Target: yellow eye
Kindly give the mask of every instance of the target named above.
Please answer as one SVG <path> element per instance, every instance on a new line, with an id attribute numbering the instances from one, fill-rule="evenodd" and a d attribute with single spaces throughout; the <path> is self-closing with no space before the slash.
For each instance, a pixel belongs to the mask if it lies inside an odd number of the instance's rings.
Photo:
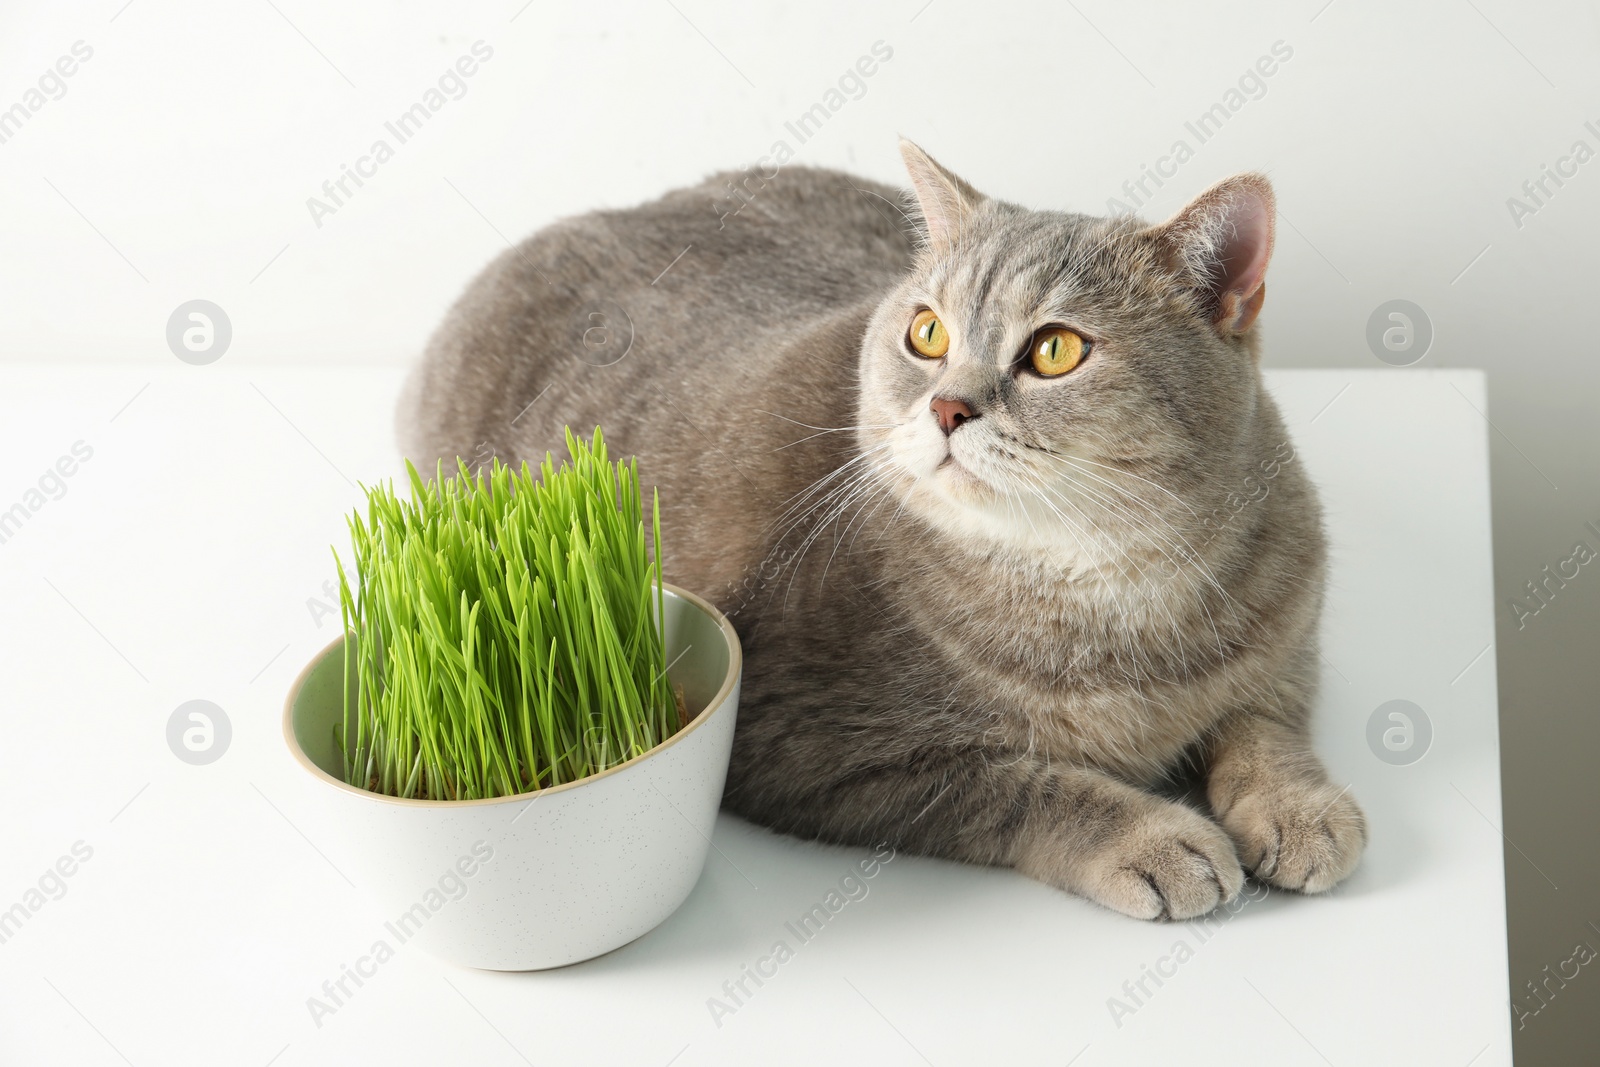
<path id="1" fill-rule="evenodd" d="M 942 323 L 931 310 L 923 309 L 914 317 L 908 335 L 909 342 L 915 351 L 926 358 L 937 359 L 944 357 L 949 349 L 949 337 Z"/>
<path id="2" fill-rule="evenodd" d="M 1048 377 L 1059 376 L 1072 370 L 1082 361 L 1088 346 L 1081 336 L 1070 330 L 1060 327 L 1049 327 L 1034 335 L 1031 345 L 1031 363 L 1035 372 Z"/>

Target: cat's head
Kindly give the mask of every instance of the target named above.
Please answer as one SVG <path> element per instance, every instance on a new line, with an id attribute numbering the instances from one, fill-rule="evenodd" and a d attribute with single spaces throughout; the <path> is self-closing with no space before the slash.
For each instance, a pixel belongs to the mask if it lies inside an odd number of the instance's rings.
<path id="1" fill-rule="evenodd" d="M 1140 539 L 1157 556 L 1234 486 L 1260 394 L 1254 329 L 1273 240 L 1274 200 L 1266 178 L 1244 174 L 1216 184 L 1165 223 L 1032 210 L 985 197 L 908 141 L 901 144 L 922 216 L 925 242 L 908 277 L 878 306 L 865 336 L 861 358 L 860 441 L 905 507 L 950 534 L 1104 563 Z"/>

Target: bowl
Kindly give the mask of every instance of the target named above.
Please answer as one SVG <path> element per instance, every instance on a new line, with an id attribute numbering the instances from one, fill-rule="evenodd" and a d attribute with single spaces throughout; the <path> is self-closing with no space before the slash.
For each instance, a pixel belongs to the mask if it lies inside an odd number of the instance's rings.
<path id="1" fill-rule="evenodd" d="M 307 772 L 314 805 L 322 808 L 316 831 L 334 865 L 377 902 L 391 949 L 413 942 L 444 960 L 487 970 L 535 970 L 568 965 L 612 951 L 658 926 L 682 904 L 702 874 L 731 753 L 742 669 L 741 645 L 729 621 L 706 600 L 666 584 L 663 607 L 669 679 L 681 689 L 692 719 L 684 728 L 646 753 L 586 779 L 514 796 L 462 801 L 400 799 L 345 784 L 334 729 L 344 716 L 344 638 L 321 650 L 294 681 L 285 703 L 284 732 L 290 753 Z"/>

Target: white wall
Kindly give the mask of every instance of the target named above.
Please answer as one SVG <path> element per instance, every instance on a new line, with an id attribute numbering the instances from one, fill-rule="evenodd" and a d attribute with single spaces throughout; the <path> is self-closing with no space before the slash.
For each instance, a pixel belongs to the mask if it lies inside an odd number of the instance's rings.
<path id="1" fill-rule="evenodd" d="M 167 360 L 165 321 L 179 303 L 200 296 L 223 306 L 234 324 L 230 363 L 408 361 L 468 277 L 501 246 L 560 215 L 642 200 L 716 169 L 754 162 L 878 40 L 894 53 L 797 157 L 898 181 L 895 134 L 910 135 L 985 191 L 1029 204 L 1097 211 L 1181 137 L 1275 43 L 1293 54 L 1151 200 L 1146 212 L 1160 216 L 1226 173 L 1261 168 L 1275 181 L 1283 214 L 1264 318 L 1271 365 L 1377 366 L 1364 338 L 1368 316 L 1385 300 L 1407 298 L 1426 310 L 1437 336 L 1421 366 L 1481 366 L 1490 370 L 1508 834 L 1564 887 L 1558 895 L 1510 849 L 1514 988 L 1587 936 L 1580 899 L 1594 900 L 1596 711 L 1600 577 L 1586 572 L 1521 631 L 1506 601 L 1545 565 L 1567 555 L 1585 520 L 1600 520 L 1595 302 L 1600 159 L 1591 160 L 1518 226 L 1506 202 L 1581 139 L 1600 152 L 1600 16 L 1592 4 L 1489 1 L 1122 4 L 945 0 L 771 6 L 679 0 L 639 3 L 424 5 L 412 2 L 106 0 L 67 9 L 11 0 L 0 14 L 0 109 L 11 106 L 80 39 L 94 54 L 0 149 L 0 359 L 82 364 Z M 411 105 L 479 39 L 494 57 L 336 213 L 315 224 L 305 202 L 384 134 L 383 124 Z M 1554 1052 L 1600 999 L 1599 979 L 1518 1038 L 1524 1063 Z"/>

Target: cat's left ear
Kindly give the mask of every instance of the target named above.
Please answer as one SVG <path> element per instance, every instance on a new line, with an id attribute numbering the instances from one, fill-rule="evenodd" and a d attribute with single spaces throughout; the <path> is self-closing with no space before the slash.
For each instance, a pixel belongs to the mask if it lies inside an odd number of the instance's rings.
<path id="1" fill-rule="evenodd" d="M 1192 277 L 1206 297 L 1217 330 L 1227 334 L 1241 334 L 1248 330 L 1260 311 L 1265 295 L 1264 278 L 1274 243 L 1275 221 L 1275 200 L 1269 180 L 1261 174 L 1245 173 L 1219 181 L 1155 230 L 1156 234 L 1169 244 L 1179 267 Z"/>
<path id="2" fill-rule="evenodd" d="M 938 251 L 947 248 L 970 215 L 987 199 L 969 184 L 940 164 L 914 142 L 901 138 L 900 150 L 926 223 L 929 245 Z"/>

